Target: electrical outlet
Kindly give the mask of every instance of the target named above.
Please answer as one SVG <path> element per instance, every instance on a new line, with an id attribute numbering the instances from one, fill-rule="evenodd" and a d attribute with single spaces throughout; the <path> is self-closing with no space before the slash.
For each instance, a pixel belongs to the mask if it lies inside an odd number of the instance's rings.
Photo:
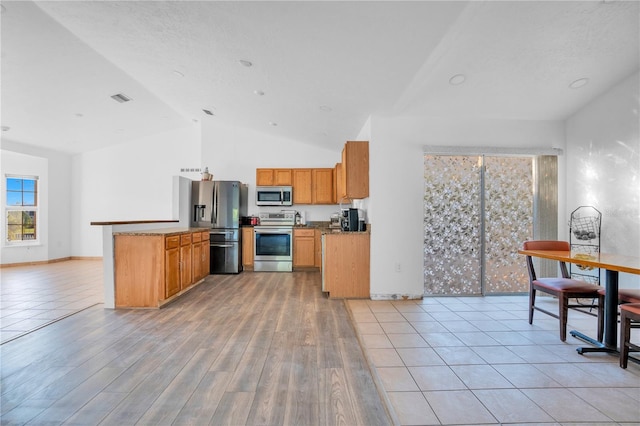
<path id="1" fill-rule="evenodd" d="M 401 272 L 401 264 L 402 263 L 399 262 L 395 263 L 395 272 Z"/>

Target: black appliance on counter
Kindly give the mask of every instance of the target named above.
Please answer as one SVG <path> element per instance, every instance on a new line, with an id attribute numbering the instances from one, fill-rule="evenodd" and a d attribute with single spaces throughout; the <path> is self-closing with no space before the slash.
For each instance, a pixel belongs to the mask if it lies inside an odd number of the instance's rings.
<path id="1" fill-rule="evenodd" d="M 191 226 L 210 228 L 210 274 L 218 274 L 236 273 L 242 272 L 240 226 L 240 217 L 246 216 L 248 200 L 248 193 L 247 186 L 238 181 L 192 181 L 192 209 Z"/>
<path id="2" fill-rule="evenodd" d="M 354 208 L 347 209 L 343 209 L 342 212 L 341 227 L 342 231 L 354 232 L 359 230 L 359 218 L 358 209 Z"/>

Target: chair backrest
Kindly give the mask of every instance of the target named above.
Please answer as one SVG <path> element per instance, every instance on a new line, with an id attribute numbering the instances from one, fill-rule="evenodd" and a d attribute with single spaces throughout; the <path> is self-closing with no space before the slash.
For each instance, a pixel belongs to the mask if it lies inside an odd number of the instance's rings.
<path id="1" fill-rule="evenodd" d="M 547 240 L 531 240 L 523 242 L 523 248 L 526 250 L 540 250 L 563 251 L 570 251 L 570 245 L 567 241 Z"/>
<path id="2" fill-rule="evenodd" d="M 570 251 L 570 245 L 567 241 L 551 240 L 530 240 L 523 243 L 523 249 L 528 250 L 539 250 L 562 251 Z M 531 283 L 537 279 L 533 264 L 532 257 L 530 256 L 526 256 L 526 261 Z M 565 262 L 560 262 L 560 269 L 562 277 L 566 278 L 570 278 Z"/>

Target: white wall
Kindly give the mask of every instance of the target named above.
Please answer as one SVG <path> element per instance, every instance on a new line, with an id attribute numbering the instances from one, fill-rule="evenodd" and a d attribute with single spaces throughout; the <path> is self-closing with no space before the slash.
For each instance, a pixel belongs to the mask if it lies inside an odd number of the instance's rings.
<path id="1" fill-rule="evenodd" d="M 163 220 L 180 219 L 174 216 L 173 199 L 174 176 L 182 175 L 194 179 L 199 178 L 199 173 L 181 173 L 181 168 L 200 168 L 200 125 L 194 125 L 140 139 L 132 142 L 73 156 L 73 231 L 71 235 L 73 256 L 102 256 L 102 230 L 100 226 L 91 226 L 90 222 L 144 220 Z"/>
<path id="2" fill-rule="evenodd" d="M 31 245 L 20 247 L 4 247 L 5 218 L 2 222 L 2 245 L 0 245 L 0 262 L 4 264 L 34 262 L 65 258 L 70 256 L 70 250 L 71 198 L 70 187 L 71 179 L 70 156 L 56 152 L 3 140 L 1 155 L 1 175 L 3 179 L 3 186 L 2 200 L 4 200 L 4 174 L 35 175 L 39 176 L 39 209 L 39 241 L 37 245 Z"/>
<path id="3" fill-rule="evenodd" d="M 203 121 L 202 130 L 202 166 L 207 166 L 214 176 L 214 180 L 238 180 L 248 185 L 249 191 L 248 215 L 254 215 L 261 211 L 281 210 L 281 207 L 256 207 L 255 199 L 256 168 L 333 168 L 341 159 L 341 150 L 334 151 L 288 139 L 244 129 L 219 124 L 213 119 Z M 339 210 L 338 205 L 295 205 L 290 208 L 304 212 L 307 221 L 329 221 L 331 213 Z"/>
<path id="4" fill-rule="evenodd" d="M 636 73 L 623 81 L 576 113 L 566 121 L 567 159 L 566 179 L 567 183 L 567 206 L 569 213 L 579 206 L 590 204 L 602 212 L 602 251 L 640 256 L 640 123 L 639 119 L 640 101 L 640 74 Z M 636 275 L 620 274 L 620 286 L 640 287 L 640 277 Z"/>
<path id="5" fill-rule="evenodd" d="M 449 146 L 484 146 L 518 148 L 564 148 L 564 128 L 562 122 L 487 120 L 448 120 L 433 118 L 392 118 L 372 117 L 370 125 L 370 192 L 368 216 L 372 224 L 371 249 L 371 293 L 373 298 L 421 297 L 423 292 L 423 145 Z M 395 271 L 396 263 L 400 263 L 400 272 Z M 562 208 L 562 198 L 558 201 Z"/>

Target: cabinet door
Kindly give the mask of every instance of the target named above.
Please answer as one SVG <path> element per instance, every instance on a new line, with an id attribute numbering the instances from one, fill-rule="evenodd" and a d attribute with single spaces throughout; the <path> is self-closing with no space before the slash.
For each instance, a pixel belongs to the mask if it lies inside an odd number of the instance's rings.
<path id="1" fill-rule="evenodd" d="M 256 186 L 274 186 L 274 173 L 273 169 L 256 169 Z"/>
<path id="2" fill-rule="evenodd" d="M 253 269 L 254 258 L 254 227 L 242 227 L 242 263 L 244 268 Z"/>
<path id="3" fill-rule="evenodd" d="M 293 181 L 293 204 L 312 204 L 312 169 L 292 169 Z"/>
<path id="4" fill-rule="evenodd" d="M 210 250 L 209 241 L 210 235 L 208 231 L 203 231 L 201 239 L 202 249 L 202 279 L 209 275 L 210 271 Z"/>
<path id="5" fill-rule="evenodd" d="M 193 278 L 193 282 L 197 282 L 203 277 L 202 258 L 202 248 L 203 246 L 201 242 L 197 242 L 193 244 L 193 255 L 192 262 Z"/>
<path id="6" fill-rule="evenodd" d="M 344 184 L 347 198 L 358 199 L 367 198 L 369 195 L 369 144 L 365 141 L 348 141 L 345 145 L 342 155 L 342 160 L 344 176 Z"/>
<path id="7" fill-rule="evenodd" d="M 192 270 L 192 244 L 180 246 L 180 288 L 184 289 L 188 287 L 192 284 L 192 277 L 193 279 Z"/>
<path id="8" fill-rule="evenodd" d="M 334 174 L 336 197 L 336 203 L 340 203 L 341 200 L 346 197 L 345 178 L 344 179 L 343 163 L 336 163 L 334 170 Z"/>
<path id="9" fill-rule="evenodd" d="M 333 173 L 333 169 L 328 168 L 312 169 L 312 180 L 313 184 L 312 199 L 312 204 L 331 204 L 335 203 L 334 194 Z"/>
<path id="10" fill-rule="evenodd" d="M 294 229 L 293 256 L 293 267 L 313 267 L 315 264 L 315 233 L 314 229 Z"/>
<path id="11" fill-rule="evenodd" d="M 292 186 L 292 169 L 274 169 L 273 174 L 274 184 L 277 186 Z"/>
<path id="12" fill-rule="evenodd" d="M 315 264 L 314 266 L 320 269 L 322 268 L 322 243 L 321 245 L 322 232 L 318 229 L 316 229 L 314 233 L 315 247 Z"/>
<path id="13" fill-rule="evenodd" d="M 177 293 L 180 289 L 180 251 L 179 246 L 165 250 L 165 299 Z"/>

